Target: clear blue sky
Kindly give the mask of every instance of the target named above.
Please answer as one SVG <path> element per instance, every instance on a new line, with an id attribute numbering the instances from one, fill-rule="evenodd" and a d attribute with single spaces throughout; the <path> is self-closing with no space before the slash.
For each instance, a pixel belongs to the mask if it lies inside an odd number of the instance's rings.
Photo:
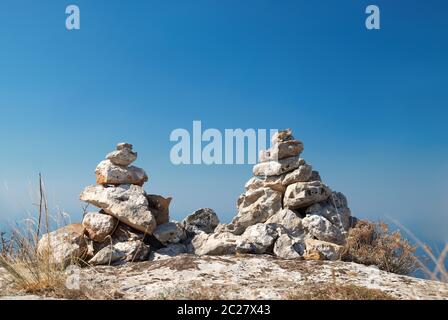
<path id="1" fill-rule="evenodd" d="M 47 1 L 1 0 L 0 6 L 0 220 L 14 220 L 32 211 L 38 171 L 44 175 L 52 209 L 62 208 L 79 220 L 82 204 L 77 198 L 83 187 L 94 183 L 94 167 L 120 141 L 126 140 L 134 144 L 139 154 L 137 165 L 146 169 L 150 177 L 148 192 L 174 196 L 172 216 L 178 220 L 200 207 L 213 207 L 226 222 L 236 213 L 235 203 L 251 173 L 251 166 L 172 166 L 169 158 L 171 130 L 191 127 L 193 120 L 201 120 L 205 128 L 291 128 L 305 144 L 304 158 L 316 168 L 331 187 L 346 194 L 354 215 L 374 219 L 392 216 L 428 239 L 447 240 L 448 218 L 448 81 L 448 3 L 444 1 L 305 1 L 227 0 L 137 1 L 99 0 Z M 381 8 L 381 31 L 367 31 L 364 25 L 366 5 L 374 3 Z M 69 32 L 65 28 L 65 7 L 73 2 L 81 8 L 81 30 Z"/>

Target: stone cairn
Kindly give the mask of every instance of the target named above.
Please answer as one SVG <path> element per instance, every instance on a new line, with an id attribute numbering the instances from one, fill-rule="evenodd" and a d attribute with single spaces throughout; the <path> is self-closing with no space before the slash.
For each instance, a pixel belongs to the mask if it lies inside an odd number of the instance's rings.
<path id="1" fill-rule="evenodd" d="M 121 143 L 95 169 L 97 185 L 86 187 L 80 196 L 81 200 L 99 208 L 98 212 L 85 213 L 82 224 L 72 224 L 44 235 L 38 244 L 38 253 L 51 252 L 50 257 L 54 263 L 67 265 L 81 259 L 91 265 L 112 265 L 130 262 L 161 259 L 187 253 L 199 255 L 268 254 L 287 259 L 335 260 L 340 259 L 348 231 L 355 221 L 351 216 L 345 196 L 341 193 L 331 191 L 321 180 L 320 176 L 300 155 L 304 148 L 302 142 L 294 139 L 291 130 L 283 130 L 273 136 L 270 150 L 260 152 L 260 162 L 253 167 L 254 176 L 246 184 L 245 191 L 237 201 L 238 213 L 230 224 L 220 224 L 218 217 L 212 209 L 200 209 L 185 218 L 182 222 L 170 221 L 169 206 L 172 199 L 146 193 L 142 185 L 149 180 L 144 170 L 130 165 L 138 158 L 131 144 Z"/>
<path id="2" fill-rule="evenodd" d="M 148 181 L 148 177 L 143 169 L 131 165 L 137 158 L 137 153 L 133 151 L 133 145 L 126 143 L 120 143 L 115 150 L 107 155 L 105 160 L 99 163 L 95 171 L 97 184 L 85 188 L 80 195 L 81 200 L 99 208 L 98 212 L 85 212 L 82 224 L 72 224 L 48 234 L 44 235 L 38 244 L 38 253 L 51 252 L 50 257 L 55 264 L 68 264 L 81 260 L 93 265 L 117 264 L 125 262 L 148 260 L 151 249 L 154 251 L 164 249 L 166 254 L 177 254 L 186 251 L 186 246 L 178 243 L 186 239 L 186 233 L 179 223 L 169 221 L 169 206 L 172 199 L 156 195 L 147 194 L 143 188 L 143 184 Z M 171 246 L 167 251 L 166 246 L 174 243 L 178 246 Z"/>
<path id="3" fill-rule="evenodd" d="M 300 155 L 304 148 L 303 143 L 294 138 L 290 129 L 278 133 L 273 136 L 270 149 L 261 151 L 259 156 L 260 162 L 253 167 L 254 176 L 245 185 L 246 192 L 240 196 L 237 203 L 238 213 L 229 225 L 219 225 L 212 235 L 200 234 L 193 239 L 192 245 L 196 254 L 210 254 L 214 255 L 239 253 L 244 254 L 271 254 L 286 259 L 340 260 L 349 227 L 354 223 L 345 195 L 333 191 L 321 181 L 320 176 Z"/>

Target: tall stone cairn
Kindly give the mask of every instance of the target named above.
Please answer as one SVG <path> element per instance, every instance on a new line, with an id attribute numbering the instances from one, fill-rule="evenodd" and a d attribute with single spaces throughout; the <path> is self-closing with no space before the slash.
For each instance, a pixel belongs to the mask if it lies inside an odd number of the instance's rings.
<path id="1" fill-rule="evenodd" d="M 285 259 L 302 259 L 335 260 L 340 259 L 349 228 L 353 219 L 345 197 L 342 193 L 334 192 L 322 182 L 319 174 L 300 156 L 304 148 L 303 143 L 293 137 L 291 129 L 277 132 L 272 138 L 270 149 L 261 151 L 259 157 L 260 162 L 253 167 L 253 177 L 245 184 L 245 191 L 237 201 L 238 212 L 230 224 L 219 225 L 214 234 L 195 238 L 192 242 L 198 254 L 226 254 L 233 253 L 272 254 Z"/>

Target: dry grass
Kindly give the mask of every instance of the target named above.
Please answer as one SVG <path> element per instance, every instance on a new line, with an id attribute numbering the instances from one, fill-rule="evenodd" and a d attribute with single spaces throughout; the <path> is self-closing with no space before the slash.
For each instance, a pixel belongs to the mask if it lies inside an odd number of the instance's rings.
<path id="1" fill-rule="evenodd" d="M 311 284 L 302 288 L 286 295 L 285 298 L 288 300 L 395 300 L 395 298 L 377 289 L 371 289 L 359 286 L 353 285 L 322 284 L 317 285 L 315 284 Z"/>
<path id="2" fill-rule="evenodd" d="M 226 300 L 226 292 L 225 287 L 221 286 L 205 286 L 198 284 L 191 284 L 190 286 L 186 287 L 167 290 L 165 292 L 161 293 L 154 297 L 154 300 Z"/>
<path id="3" fill-rule="evenodd" d="M 423 261 L 420 261 L 420 267 L 429 279 L 442 282 L 448 283 L 448 272 L 445 267 L 448 256 L 448 242 L 442 251 L 438 254 L 438 258 L 427 245 L 421 244 L 421 246 L 429 260 L 434 263 L 434 269 L 430 270 Z"/>
<path id="4" fill-rule="evenodd" d="M 288 300 L 395 300 L 395 298 L 377 289 L 371 289 L 359 286 L 353 285 L 321 284 L 311 283 L 306 285 L 302 285 L 291 289 L 289 293 L 285 294 L 281 299 Z M 231 287 L 221 286 L 206 286 L 199 284 L 192 284 L 187 287 L 169 290 L 155 297 L 156 300 L 224 300 L 231 299 L 234 292 Z"/>
<path id="5" fill-rule="evenodd" d="M 343 256 L 343 261 L 349 261 L 367 265 L 374 265 L 382 270 L 398 274 L 408 275 L 415 271 L 419 265 L 418 260 L 415 255 L 416 247 L 414 247 L 406 240 L 402 237 L 399 231 L 390 232 L 388 227 L 384 222 L 375 223 L 368 221 L 358 221 L 355 227 L 350 230 Z"/>
<path id="6" fill-rule="evenodd" d="M 438 253 L 434 253 L 429 246 L 422 242 L 415 234 L 395 220 L 391 219 L 394 223 L 407 233 L 414 241 L 423 251 L 425 253 L 425 257 L 419 259 L 418 263 L 419 267 L 429 279 L 442 282 L 448 283 L 448 272 L 445 266 L 448 259 L 448 243 L 446 243 L 444 248 Z M 432 271 L 427 265 L 429 260 L 434 266 Z"/>
<path id="7" fill-rule="evenodd" d="M 66 281 L 66 275 L 64 271 L 64 266 L 52 264 L 49 254 L 43 255 L 37 253 L 37 246 L 38 240 L 43 231 L 49 232 L 49 221 L 50 217 L 43 182 L 39 174 L 39 193 L 38 216 L 36 220 L 28 219 L 21 225 L 14 227 L 9 237 L 4 233 L 1 234 L 0 241 L 0 267 L 2 267 L 8 272 L 8 279 L 17 291 L 34 294 L 46 294 L 51 293 L 57 296 L 67 296 L 65 283 Z"/>

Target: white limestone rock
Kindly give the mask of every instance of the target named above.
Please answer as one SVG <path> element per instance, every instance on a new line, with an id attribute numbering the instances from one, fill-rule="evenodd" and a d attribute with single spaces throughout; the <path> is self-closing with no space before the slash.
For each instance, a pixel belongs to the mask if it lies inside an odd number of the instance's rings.
<path id="1" fill-rule="evenodd" d="M 115 187 L 107 187 L 100 185 L 88 186 L 81 194 L 80 199 L 84 201 L 100 208 L 105 212 L 113 216 L 122 222 L 138 230 L 147 234 L 152 234 L 156 227 L 156 219 L 148 208 L 148 201 L 146 197 L 146 194 L 142 187 L 135 185 L 122 185 Z"/>
<path id="2" fill-rule="evenodd" d="M 327 200 L 331 193 L 331 189 L 319 181 L 314 181 L 312 182 L 298 182 L 294 184 L 288 186 L 286 190 L 283 202 L 285 207 L 291 209 L 297 209 L 309 206 L 322 201 Z"/>
<path id="3" fill-rule="evenodd" d="M 144 170 L 140 168 L 132 166 L 126 167 L 117 165 L 111 162 L 111 160 L 105 160 L 99 163 L 95 171 L 96 176 L 97 184 L 106 185 L 111 185 L 132 184 L 136 185 L 141 186 L 148 181 L 148 177 Z"/>
<path id="4" fill-rule="evenodd" d="M 85 230 L 82 224 L 71 224 L 54 231 L 43 235 L 39 241 L 37 247 L 37 254 L 46 259 L 52 264 L 58 266 L 63 267 L 80 262 L 88 253 L 88 242 L 84 235 Z"/>
<path id="5" fill-rule="evenodd" d="M 186 231 L 193 234 L 197 234 L 203 232 L 209 234 L 214 232 L 216 228 L 219 224 L 219 219 L 215 211 L 209 208 L 203 208 L 196 211 L 190 215 L 185 218 L 182 223 L 183 226 Z"/>
<path id="6" fill-rule="evenodd" d="M 294 170 L 298 168 L 305 163 L 304 159 L 303 159 L 298 156 L 286 158 L 276 161 L 272 161 L 264 162 L 256 164 L 253 168 L 253 174 L 256 176 L 277 176 Z"/>
<path id="7" fill-rule="evenodd" d="M 176 222 L 170 222 L 165 224 L 159 225 L 154 231 L 153 235 L 158 241 L 164 245 L 179 243 L 187 238 L 186 233 L 184 229 L 180 223 Z"/>
<path id="8" fill-rule="evenodd" d="M 84 217 L 82 223 L 86 231 L 87 236 L 92 240 L 100 243 L 105 241 L 107 237 L 111 235 L 117 226 L 118 220 L 112 216 L 104 213 L 92 212 L 88 212 Z"/>

